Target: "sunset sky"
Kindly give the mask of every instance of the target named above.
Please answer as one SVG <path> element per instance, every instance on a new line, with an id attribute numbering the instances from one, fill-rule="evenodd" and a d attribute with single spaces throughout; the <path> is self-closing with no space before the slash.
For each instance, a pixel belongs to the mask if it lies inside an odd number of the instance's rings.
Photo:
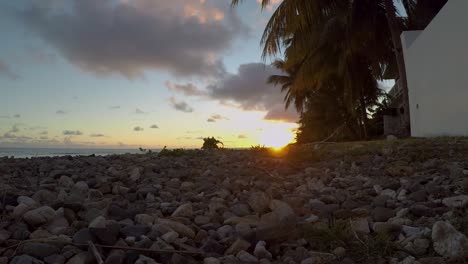
<path id="1" fill-rule="evenodd" d="M 217 136 L 229 147 L 246 147 L 259 144 L 270 146 L 285 144 L 293 139 L 298 116 L 293 109 L 284 112 L 283 96 L 276 87 L 265 84 L 266 78 L 276 71 L 261 61 L 260 37 L 273 7 L 261 12 L 256 0 L 248 0 L 236 9 L 231 9 L 229 0 L 50 0 L 32 1 L 23 0 L 0 2 L 0 31 L 3 37 L 0 46 L 0 147 L 116 147 L 127 148 L 142 147 L 159 148 L 166 145 L 170 147 L 201 147 L 201 137 Z"/>

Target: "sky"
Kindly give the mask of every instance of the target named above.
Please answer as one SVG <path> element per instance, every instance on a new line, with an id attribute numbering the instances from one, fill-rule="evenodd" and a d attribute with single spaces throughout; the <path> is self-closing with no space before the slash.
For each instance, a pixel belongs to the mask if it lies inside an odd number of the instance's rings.
<path id="1" fill-rule="evenodd" d="M 268 75 L 281 73 L 270 66 L 270 60 L 262 61 L 260 39 L 263 29 L 278 1 L 273 1 L 273 5 L 262 11 L 256 0 L 248 0 L 235 9 L 231 8 L 229 0 L 32 0 L 19 0 L 0 2 L 0 31 L 2 35 L 0 46 L 0 147 L 13 147 L 160 148 L 164 146 L 190 148 L 202 146 L 202 137 L 216 136 L 228 147 L 249 147 L 254 145 L 281 146 L 294 139 L 294 131 L 297 127 L 298 114 L 292 109 L 285 111 L 280 88 L 265 84 Z"/>

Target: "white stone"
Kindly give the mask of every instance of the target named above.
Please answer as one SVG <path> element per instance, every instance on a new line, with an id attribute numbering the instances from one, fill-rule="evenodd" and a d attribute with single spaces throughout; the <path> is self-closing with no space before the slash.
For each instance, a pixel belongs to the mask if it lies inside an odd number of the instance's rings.
<path id="1" fill-rule="evenodd" d="M 264 241 L 258 241 L 256 245 L 254 251 L 254 255 L 260 259 L 264 258 L 271 259 L 272 259 L 272 254 L 267 250 L 266 249 L 266 242 Z"/>
<path id="2" fill-rule="evenodd" d="M 437 221 L 433 226 L 432 231 L 432 238 L 434 250 L 443 257 L 459 258 L 468 256 L 468 238 L 464 235 L 456 230 L 450 223 L 441 221 Z"/>
<path id="3" fill-rule="evenodd" d="M 455 208 L 464 208 L 468 206 L 468 195 L 462 195 L 458 196 L 445 198 L 442 200 L 442 203 L 448 207 Z"/>

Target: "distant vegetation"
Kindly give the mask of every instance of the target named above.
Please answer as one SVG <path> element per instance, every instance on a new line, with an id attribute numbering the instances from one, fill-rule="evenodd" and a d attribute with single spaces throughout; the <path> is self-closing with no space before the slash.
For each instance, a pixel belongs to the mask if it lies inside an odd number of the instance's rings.
<path id="1" fill-rule="evenodd" d="M 219 145 L 225 146 L 224 145 L 221 141 L 220 141 L 214 137 L 206 137 L 208 138 L 203 138 L 204 143 L 203 144 L 202 149 L 206 150 L 215 149 L 219 149 Z"/>
<path id="2" fill-rule="evenodd" d="M 187 151 L 183 149 L 179 148 L 180 149 L 174 149 L 170 150 L 166 148 L 166 146 L 164 146 L 164 148 L 158 153 L 158 157 L 178 157 L 183 155 L 186 154 Z"/>

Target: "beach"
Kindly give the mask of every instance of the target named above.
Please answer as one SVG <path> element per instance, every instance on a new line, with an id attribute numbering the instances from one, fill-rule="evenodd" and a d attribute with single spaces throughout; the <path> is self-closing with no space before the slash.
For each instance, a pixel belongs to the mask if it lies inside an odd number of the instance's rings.
<path id="1" fill-rule="evenodd" d="M 0 175 L 3 215 L 0 227 L 0 263 L 98 263 L 102 259 L 103 263 L 340 263 L 446 263 L 464 260 L 468 251 L 468 220 L 466 212 L 468 204 L 468 164 L 465 158 L 468 150 L 465 140 L 437 140 L 392 141 L 314 145 L 296 147 L 276 152 L 264 149 L 241 150 L 185 151 L 160 155 L 156 153 L 97 156 L 40 157 L 24 159 L 0 158 Z"/>

